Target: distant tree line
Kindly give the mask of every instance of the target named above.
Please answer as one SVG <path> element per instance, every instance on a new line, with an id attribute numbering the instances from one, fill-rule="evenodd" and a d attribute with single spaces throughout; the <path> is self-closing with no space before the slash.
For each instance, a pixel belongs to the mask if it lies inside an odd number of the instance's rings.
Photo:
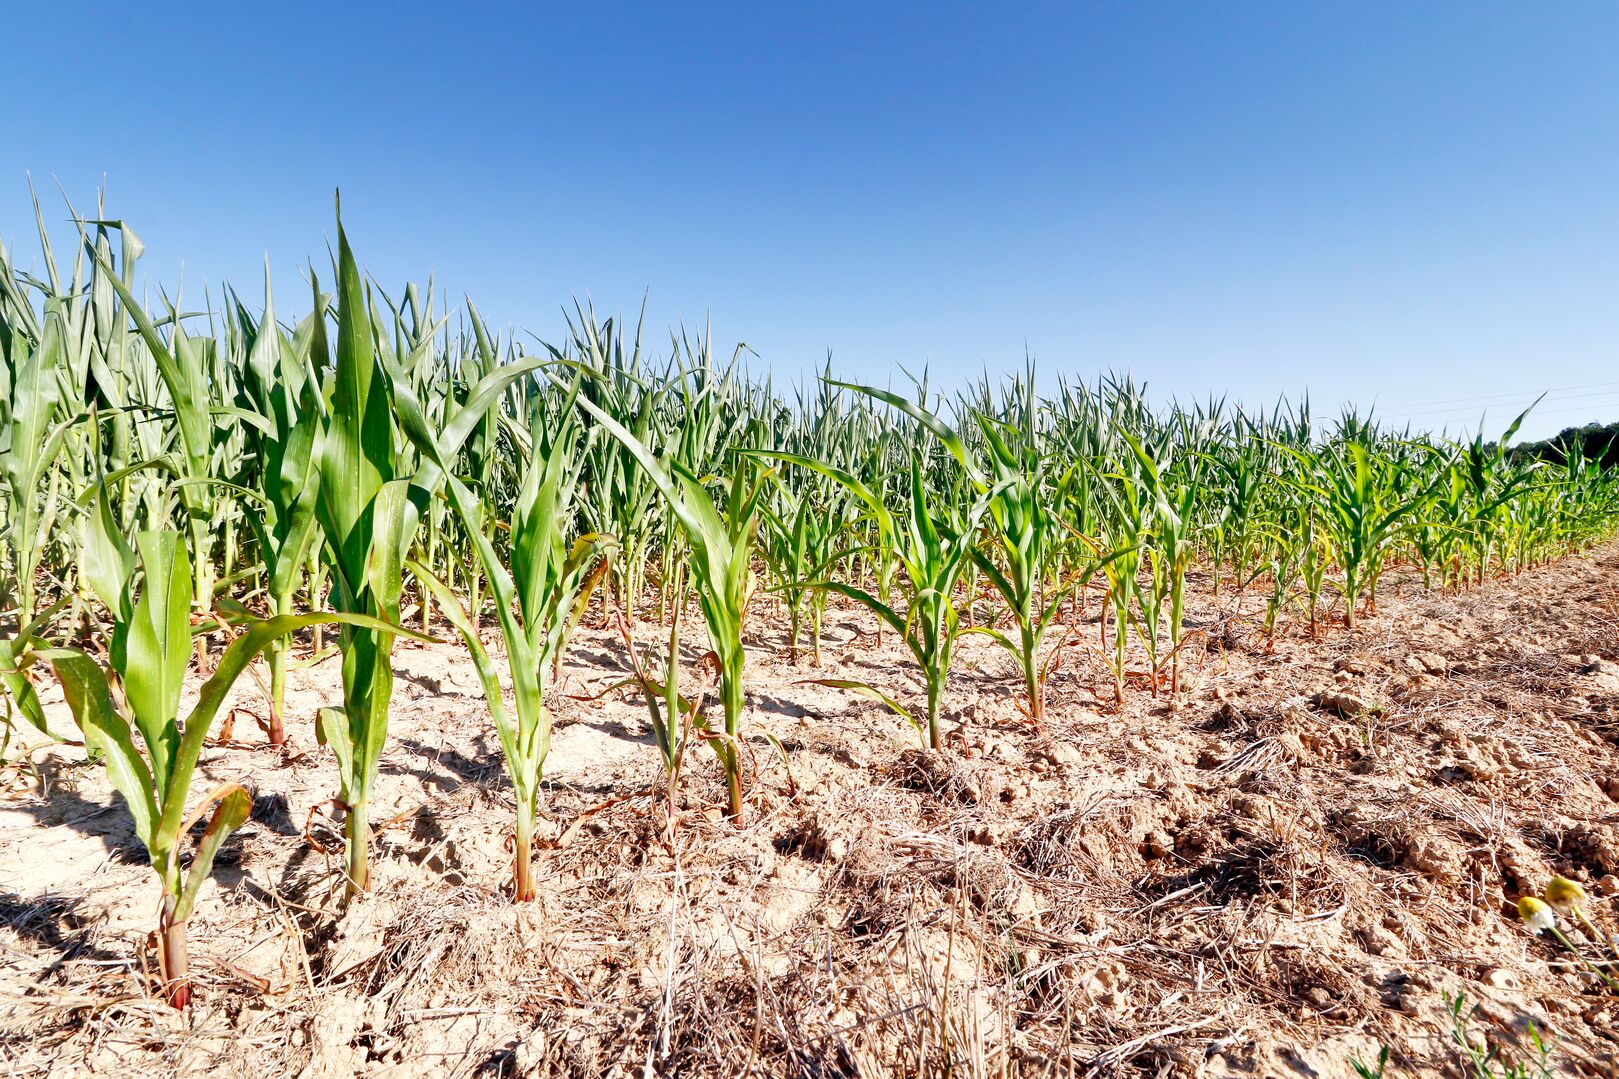
<path id="1" fill-rule="evenodd" d="M 1578 445 L 1586 458 L 1603 467 L 1619 464 L 1619 421 L 1603 425 L 1594 423 L 1565 429 L 1550 439 L 1521 443 L 1511 447 L 1509 453 L 1512 458 L 1534 458 L 1563 463 L 1571 448 Z"/>

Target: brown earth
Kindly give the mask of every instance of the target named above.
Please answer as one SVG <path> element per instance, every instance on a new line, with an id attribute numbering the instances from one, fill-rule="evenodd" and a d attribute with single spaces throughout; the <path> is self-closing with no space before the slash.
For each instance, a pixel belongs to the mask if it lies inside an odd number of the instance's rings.
<path id="1" fill-rule="evenodd" d="M 830 611 L 821 666 L 785 662 L 776 610 L 756 610 L 749 660 L 751 730 L 776 734 L 792 765 L 755 737 L 751 821 L 740 831 L 718 819 L 724 790 L 712 753 L 694 748 L 672 839 L 648 796 L 658 772 L 641 701 L 624 689 L 624 648 L 615 631 L 582 629 L 571 653 L 543 803 L 549 844 L 535 855 L 539 901 L 516 908 L 506 898 L 511 803 L 477 681 L 458 644 L 399 648 L 397 696 L 372 819 L 394 818 L 378 837 L 373 890 L 339 917 L 334 763 L 309 730 L 316 708 L 338 701 L 336 660 L 293 673 L 288 701 L 299 752 L 270 752 L 249 717 L 264 701 L 250 679 L 238 686 L 235 741 L 209 748 L 201 765 L 208 781 L 243 780 L 257 793 L 254 816 L 227 845 L 191 925 L 197 1003 L 184 1017 L 149 999 L 157 884 L 103 775 L 73 748 L 38 746 L 0 775 L 0 1071 L 8 1074 L 489 1075 L 955 1075 L 1338 1076 L 1390 1044 L 1389 1074 L 1463 1074 L 1444 995 L 1465 992 L 1472 1038 L 1522 1060 L 1532 1022 L 1566 1074 L 1615 1075 L 1619 1002 L 1518 922 L 1512 904 L 1559 872 L 1585 884 L 1606 927 L 1619 926 L 1619 546 L 1455 596 L 1416 593 L 1391 570 L 1377 617 L 1313 643 L 1294 625 L 1270 652 L 1252 628 L 1260 597 L 1193 596 L 1188 685 L 1175 706 L 1137 686 L 1116 714 L 1090 602 L 1054 679 L 1044 729 L 1034 730 L 1016 709 L 1012 663 L 982 636 L 964 640 L 950 697 L 950 748 L 927 757 L 908 726 L 867 699 L 798 680 L 858 677 L 912 702 L 922 687 L 892 634 L 879 649 L 861 612 Z M 44 688 L 53 716 L 67 729 L 59 690 Z"/>

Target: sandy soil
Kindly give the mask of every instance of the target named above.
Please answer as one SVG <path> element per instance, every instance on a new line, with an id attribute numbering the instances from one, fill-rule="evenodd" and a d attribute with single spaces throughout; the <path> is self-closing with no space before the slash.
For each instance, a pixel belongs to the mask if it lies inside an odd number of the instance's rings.
<path id="1" fill-rule="evenodd" d="M 309 728 L 316 708 L 339 700 L 336 660 L 292 674 L 293 753 L 270 752 L 251 720 L 263 694 L 244 678 L 233 741 L 209 748 L 201 766 L 209 781 L 243 780 L 258 794 L 253 816 L 227 846 L 191 925 L 197 1005 L 183 1018 L 147 998 L 157 884 L 104 777 L 72 748 L 40 747 L 0 775 L 0 1066 L 8 1074 L 568 1075 L 1338 1075 L 1392 1045 L 1389 1074 L 1462 1074 L 1444 994 L 1466 993 L 1474 1038 L 1521 1056 L 1530 1022 L 1554 1045 L 1553 1063 L 1568 1074 L 1612 1075 L 1619 1064 L 1616 1001 L 1518 923 L 1511 904 L 1558 872 L 1584 883 L 1609 927 L 1619 926 L 1619 548 L 1611 547 L 1457 597 L 1416 593 L 1390 573 L 1377 617 L 1313 643 L 1295 627 L 1269 651 L 1252 628 L 1260 597 L 1194 596 L 1189 622 L 1199 630 L 1188 687 L 1174 707 L 1138 686 L 1116 713 L 1090 607 L 1054 680 L 1045 728 L 1033 730 L 1015 708 L 1012 664 L 982 637 L 964 641 L 951 701 L 949 750 L 926 757 L 908 726 L 866 699 L 799 680 L 860 677 L 914 702 L 922 687 L 894 640 L 878 649 L 860 612 L 830 612 L 821 665 L 786 663 L 776 610 L 754 612 L 749 722 L 788 748 L 792 771 L 757 737 L 751 823 L 741 831 L 718 820 L 723 788 L 711 753 L 694 750 L 672 839 L 647 796 L 658 775 L 641 701 L 624 689 L 624 648 L 615 631 L 582 629 L 571 654 L 544 797 L 546 847 L 535 856 L 540 901 L 515 908 L 506 898 L 511 802 L 476 678 L 459 645 L 400 647 L 394 717 L 373 819 L 394 818 L 378 837 L 374 890 L 339 916 L 334 764 Z M 605 801 L 560 846 L 553 839 Z"/>

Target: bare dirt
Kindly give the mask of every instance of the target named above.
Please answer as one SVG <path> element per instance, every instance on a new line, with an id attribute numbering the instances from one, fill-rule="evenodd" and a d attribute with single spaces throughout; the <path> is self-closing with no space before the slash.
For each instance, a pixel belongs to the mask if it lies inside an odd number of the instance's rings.
<path id="1" fill-rule="evenodd" d="M 775 734 L 791 763 L 755 736 L 747 828 L 722 822 L 723 785 L 711 752 L 694 748 L 672 837 L 649 795 L 659 775 L 642 703 L 627 689 L 623 642 L 613 630 L 582 629 L 570 654 L 544 798 L 546 848 L 536 853 L 537 903 L 508 901 L 510 798 L 476 678 L 459 645 L 400 646 L 393 720 L 372 819 L 380 821 L 373 890 L 340 915 L 340 836 L 328 811 L 336 769 L 309 726 L 317 708 L 339 700 L 337 660 L 293 673 L 288 700 L 295 751 L 269 751 L 250 717 L 265 706 L 252 679 L 239 684 L 233 740 L 209 747 L 201 766 L 208 782 L 244 781 L 257 793 L 254 816 L 227 845 L 190 927 L 197 1002 L 184 1017 L 149 999 L 157 883 L 104 776 L 71 747 L 37 746 L 0 777 L 0 1067 L 7 1074 L 866 1076 L 960 1075 L 1339 1076 L 1391 1045 L 1389 1074 L 1463 1074 L 1444 995 L 1465 992 L 1473 1037 L 1521 1060 L 1532 1022 L 1564 1074 L 1615 1075 L 1619 1002 L 1518 922 L 1512 905 L 1558 872 L 1583 883 L 1608 930 L 1619 926 L 1619 548 L 1611 547 L 1456 596 L 1421 593 L 1389 571 L 1377 617 L 1311 642 L 1296 624 L 1269 650 L 1254 628 L 1260 597 L 1194 596 L 1181 699 L 1153 699 L 1138 677 L 1121 712 L 1097 652 L 1096 600 L 1076 619 L 1038 731 L 1018 711 L 1012 663 L 982 636 L 964 640 L 950 697 L 949 748 L 925 756 L 912 729 L 870 700 L 800 680 L 857 677 L 913 702 L 922 686 L 892 635 L 878 648 L 863 613 L 830 611 L 820 666 L 785 661 L 777 610 L 755 610 L 749 656 L 751 730 Z M 53 716 L 68 730 L 59 690 L 42 686 Z"/>

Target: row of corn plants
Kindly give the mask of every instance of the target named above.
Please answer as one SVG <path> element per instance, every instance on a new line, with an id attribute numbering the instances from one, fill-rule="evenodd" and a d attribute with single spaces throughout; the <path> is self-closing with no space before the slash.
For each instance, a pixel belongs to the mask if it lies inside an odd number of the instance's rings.
<path id="1" fill-rule="evenodd" d="M 587 616 L 621 628 L 632 678 L 652 721 L 670 813 L 689 746 L 712 749 L 725 779 L 725 815 L 746 823 L 749 766 L 768 733 L 748 726 L 748 650 L 777 647 L 792 664 L 819 666 L 829 602 L 862 606 L 911 655 L 916 682 L 810 678 L 884 703 L 934 751 L 947 740 L 952 662 L 963 635 L 983 635 L 1004 653 L 1029 722 L 1045 721 L 1048 684 L 1078 655 L 1100 657 L 1119 702 L 1136 686 L 1176 696 L 1201 628 L 1187 623 L 1187 589 L 1201 577 L 1232 617 L 1269 639 L 1292 627 L 1354 631 L 1391 571 L 1431 588 L 1466 589 L 1602 542 L 1619 522 L 1619 479 L 1571 447 L 1557 463 L 1520 458 L 1506 448 L 1523 416 L 1493 442 L 1388 430 L 1352 411 L 1319 425 L 1306 404 L 1253 413 L 1218 401 L 1157 411 L 1131 380 L 1060 381 L 1042 395 L 1031 363 L 1013 378 L 940 394 L 923 376 L 882 387 L 819 377 L 784 394 L 750 371 L 745 347 L 717 358 L 711 330 L 673 332 L 662 350 L 645 345 L 644 329 L 575 306 L 565 339 L 530 350 L 490 327 L 473 306 L 447 310 L 431 285 L 389 292 L 363 275 L 340 220 L 329 265 L 308 267 L 294 319 L 267 276 L 256 303 L 228 288 L 189 302 L 181 293 L 138 296 L 141 241 L 124 221 L 69 212 L 73 257 L 62 261 L 37 203 L 39 259 L 26 269 L 0 244 L 0 672 L 7 743 L 18 728 L 83 744 L 128 806 L 160 880 L 159 961 L 170 1003 L 188 1000 L 185 925 L 215 853 L 252 808 L 241 785 L 189 794 L 213 724 L 234 684 L 262 655 L 268 673 L 262 722 L 270 744 L 311 735 L 331 752 L 344 831 L 346 893 L 368 888 L 375 779 L 388 737 L 395 643 L 448 629 L 467 649 L 481 682 L 514 796 L 512 895 L 533 898 L 532 853 L 556 692 L 572 633 Z M 287 714 L 288 671 L 339 654 L 342 697 L 310 718 Z M 60 681 L 76 730 L 53 730 L 40 701 L 41 678 Z M 682 670 L 683 643 L 706 642 L 701 671 Z M 649 622 L 663 655 L 644 654 L 632 631 Z M 200 681 L 200 695 L 181 719 L 186 680 Z M 188 860 L 185 839 L 208 822 Z"/>

